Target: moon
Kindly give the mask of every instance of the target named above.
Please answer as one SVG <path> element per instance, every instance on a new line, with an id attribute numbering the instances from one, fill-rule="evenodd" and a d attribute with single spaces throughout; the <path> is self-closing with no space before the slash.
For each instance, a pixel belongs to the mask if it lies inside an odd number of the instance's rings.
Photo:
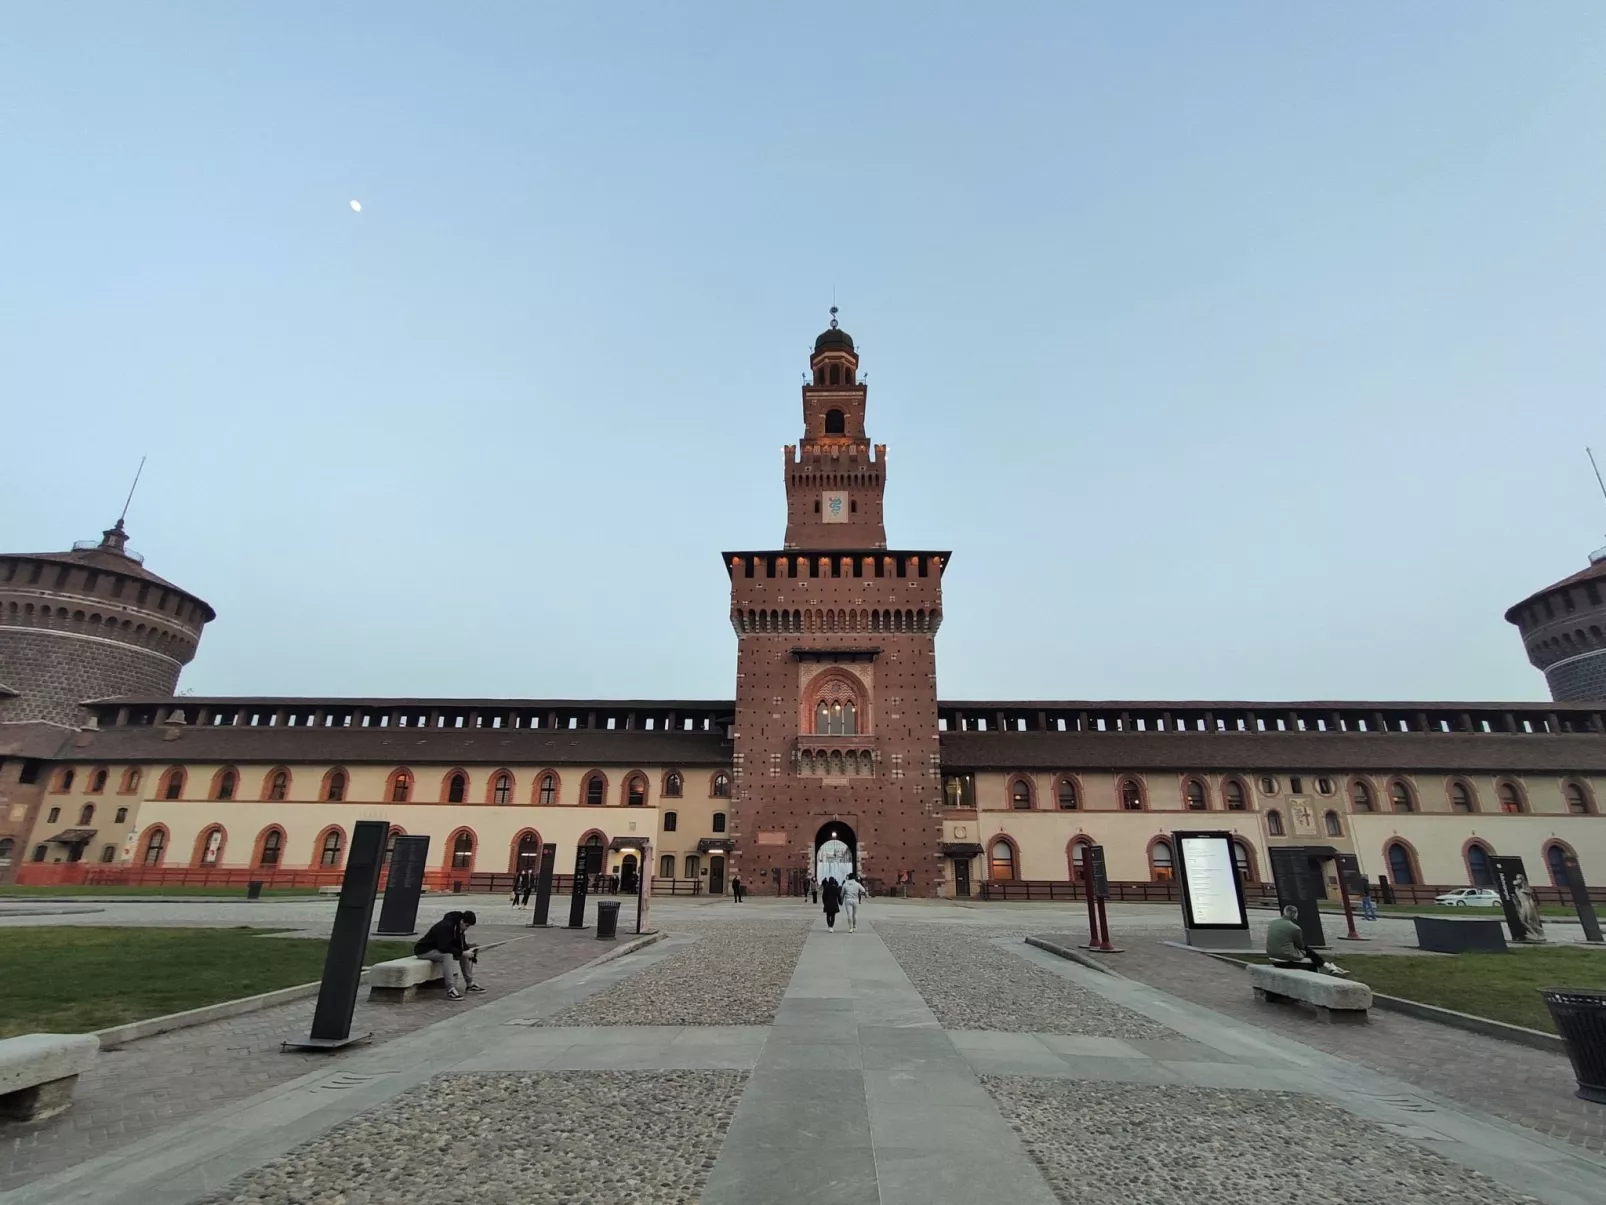
<path id="1" fill-rule="evenodd" d="M 349 203 L 350 207 L 353 212 L 361 212 L 362 206 L 358 200 L 353 199 Z"/>

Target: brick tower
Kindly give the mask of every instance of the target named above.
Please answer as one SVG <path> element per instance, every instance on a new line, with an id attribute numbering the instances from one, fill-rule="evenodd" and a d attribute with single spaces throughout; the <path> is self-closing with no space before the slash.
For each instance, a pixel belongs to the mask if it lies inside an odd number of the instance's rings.
<path id="1" fill-rule="evenodd" d="M 1606 699 L 1606 547 L 1591 553 L 1589 567 L 1535 593 L 1507 610 L 1505 619 L 1519 628 L 1530 662 L 1544 673 L 1553 699 L 1558 702 L 1590 702 Z"/>
<path id="2" fill-rule="evenodd" d="M 802 387 L 804 434 L 800 445 L 784 449 L 787 528 L 781 550 L 725 553 L 732 589 L 731 619 L 739 640 L 734 743 L 733 864 L 753 891 L 791 893 L 810 872 L 821 844 L 833 837 L 845 843 L 861 875 L 888 885 L 907 870 L 914 894 L 931 895 L 940 879 L 940 779 L 934 641 L 941 619 L 941 583 L 947 552 L 888 550 L 883 519 L 886 447 L 871 445 L 865 433 L 866 387 L 858 381 L 858 356 L 833 307 L 830 327 L 815 340 L 810 383 Z"/>

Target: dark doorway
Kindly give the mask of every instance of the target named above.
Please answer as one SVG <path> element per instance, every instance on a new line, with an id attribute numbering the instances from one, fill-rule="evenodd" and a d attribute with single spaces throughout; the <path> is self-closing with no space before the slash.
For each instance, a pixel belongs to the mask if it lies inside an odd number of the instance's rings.
<path id="1" fill-rule="evenodd" d="M 857 838 L 852 827 L 840 821 L 833 821 L 821 826 L 817 833 L 814 844 L 814 872 L 818 881 L 822 882 L 828 877 L 835 877 L 838 882 L 845 881 L 847 873 L 859 871 L 857 860 Z"/>
<path id="2" fill-rule="evenodd" d="M 583 842 L 587 860 L 587 874 L 593 876 L 602 873 L 605 853 L 602 838 L 594 833 Z"/>
<path id="3" fill-rule="evenodd" d="M 622 858 L 620 880 L 620 891 L 626 894 L 634 894 L 637 888 L 638 868 L 638 860 L 636 854 L 627 854 Z"/>
<path id="4" fill-rule="evenodd" d="M 709 873 L 708 894 L 713 895 L 722 895 L 725 888 L 725 858 L 720 855 L 711 855 L 709 859 Z"/>
<path id="5" fill-rule="evenodd" d="M 970 872 L 970 859 L 966 857 L 953 859 L 955 890 L 956 898 L 967 898 L 971 897 Z"/>

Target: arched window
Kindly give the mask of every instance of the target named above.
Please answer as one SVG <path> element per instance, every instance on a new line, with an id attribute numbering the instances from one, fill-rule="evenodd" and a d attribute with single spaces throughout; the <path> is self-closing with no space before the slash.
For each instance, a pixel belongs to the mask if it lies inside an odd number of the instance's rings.
<path id="1" fill-rule="evenodd" d="M 343 770 L 334 770 L 329 773 L 326 780 L 324 795 L 325 801 L 343 801 L 346 792 L 347 782 L 347 776 Z"/>
<path id="2" fill-rule="evenodd" d="M 513 871 L 518 872 L 533 871 L 539 869 L 540 853 L 540 840 L 537 834 L 528 831 L 519 836 L 515 849 Z"/>
<path id="3" fill-rule="evenodd" d="M 388 867 L 392 859 L 397 838 L 405 833 L 401 829 L 392 827 L 388 832 L 382 861 L 382 865 Z"/>
<path id="4" fill-rule="evenodd" d="M 71 790 L 75 779 L 75 771 L 70 767 L 62 770 L 59 775 L 56 790 L 59 792 L 66 792 Z"/>
<path id="5" fill-rule="evenodd" d="M 1266 822 L 1269 835 L 1279 837 L 1285 835 L 1284 823 L 1280 811 L 1273 809 L 1266 812 Z"/>
<path id="6" fill-rule="evenodd" d="M 603 868 L 605 854 L 603 837 L 597 833 L 593 832 L 584 839 L 583 846 L 587 855 L 587 873 L 593 874 L 600 873 Z M 695 877 L 695 871 L 687 877 Z M 693 860 L 689 865 L 696 865 Z"/>
<path id="7" fill-rule="evenodd" d="M 642 807 L 646 805 L 647 791 L 646 779 L 638 775 L 630 778 L 626 785 L 626 800 L 627 806 L 636 807 Z"/>
<path id="8" fill-rule="evenodd" d="M 683 793 L 683 778 L 680 773 L 672 771 L 666 775 L 664 780 L 663 795 L 667 798 L 681 798 Z"/>
<path id="9" fill-rule="evenodd" d="M 119 791 L 124 794 L 137 792 L 141 779 L 140 769 L 131 767 L 125 771 Z"/>
<path id="10" fill-rule="evenodd" d="M 1015 877 L 1015 862 L 1014 849 L 1010 842 L 1000 838 L 992 844 L 990 854 L 989 877 L 995 881 L 1013 881 Z"/>
<path id="11" fill-rule="evenodd" d="M 1352 803 L 1355 811 L 1367 813 L 1373 812 L 1375 808 L 1374 794 L 1371 787 L 1365 780 L 1357 779 L 1351 781 L 1350 790 Z"/>
<path id="12" fill-rule="evenodd" d="M 1570 781 L 1564 784 L 1564 797 L 1568 812 L 1574 814 L 1590 814 L 1594 811 L 1592 798 L 1584 784 L 1574 781 Z"/>
<path id="13" fill-rule="evenodd" d="M 102 847 L 99 861 L 102 863 L 110 863 L 115 860 L 117 852 L 117 847 L 112 844 L 107 844 Z M 0 865 L 5 865 L 9 859 L 4 858 L 0 858 Z"/>
<path id="14" fill-rule="evenodd" d="M 107 785 L 108 772 L 104 767 L 95 770 L 91 778 L 89 793 L 102 793 Z"/>
<path id="15" fill-rule="evenodd" d="M 1508 814 L 1520 814 L 1526 812 L 1526 802 L 1519 787 L 1514 781 L 1504 780 L 1497 785 L 1497 794 L 1502 812 Z"/>
<path id="16" fill-rule="evenodd" d="M 1566 865 L 1567 849 L 1558 842 L 1547 843 L 1544 853 L 1547 867 L 1553 886 L 1561 890 L 1566 890 L 1570 884 Z"/>
<path id="17" fill-rule="evenodd" d="M 220 771 L 215 782 L 212 799 L 223 801 L 233 800 L 235 796 L 238 778 L 237 772 L 232 769 L 225 769 Z"/>
<path id="18" fill-rule="evenodd" d="M 857 735 L 857 714 L 854 702 L 850 700 L 821 700 L 816 707 L 815 716 L 815 733 L 819 735 Z"/>
<path id="19" fill-rule="evenodd" d="M 1246 793 L 1243 783 L 1235 778 L 1225 779 L 1222 785 L 1223 795 L 1226 809 L 1230 811 L 1246 811 Z"/>
<path id="20" fill-rule="evenodd" d="M 1168 841 L 1161 839 L 1153 842 L 1150 847 L 1151 879 L 1155 881 L 1170 881 L 1174 875 L 1172 847 Z"/>
<path id="21" fill-rule="evenodd" d="M 162 797 L 166 800 L 177 800 L 181 798 L 186 780 L 186 774 L 182 767 L 171 767 L 164 776 L 162 786 Z"/>
<path id="22" fill-rule="evenodd" d="M 286 770 L 280 769 L 273 772 L 270 777 L 267 798 L 271 801 L 284 801 L 288 798 L 289 775 Z"/>
<path id="23" fill-rule="evenodd" d="M 1329 810 L 1324 813 L 1325 830 L 1327 835 L 1333 837 L 1340 837 L 1343 833 L 1341 821 L 1336 811 Z"/>
<path id="24" fill-rule="evenodd" d="M 830 435 L 845 435 L 845 416 L 842 410 L 833 408 L 826 413 L 824 426 L 825 434 Z"/>
<path id="25" fill-rule="evenodd" d="M 149 831 L 146 837 L 143 863 L 148 866 L 161 864 L 164 858 L 167 839 L 167 833 L 164 827 L 158 826 Z"/>
<path id="26" fill-rule="evenodd" d="M 86 804 L 81 807 L 78 823 L 81 826 L 86 826 L 92 823 L 95 812 L 95 806 L 92 804 Z"/>
<path id="27" fill-rule="evenodd" d="M 1027 779 L 1017 777 L 1011 781 L 1010 790 L 1010 803 L 1012 808 L 1018 810 L 1030 810 L 1033 806 L 1033 801 L 1031 784 Z"/>
<path id="28" fill-rule="evenodd" d="M 585 803 L 592 806 L 601 805 L 605 802 L 606 785 L 603 776 L 599 774 L 592 774 L 586 781 L 584 796 Z"/>
<path id="29" fill-rule="evenodd" d="M 1460 780 L 1451 781 L 1449 792 L 1452 811 L 1460 813 L 1473 813 L 1476 809 L 1472 789 L 1468 783 Z"/>
<path id="30" fill-rule="evenodd" d="M 1184 798 L 1186 809 L 1199 811 L 1208 810 L 1208 798 L 1204 782 L 1196 778 L 1189 778 L 1184 785 Z"/>
<path id="31" fill-rule="evenodd" d="M 281 858 L 284 836 L 281 830 L 273 828 L 264 835 L 258 860 L 258 865 L 266 867 L 278 865 Z"/>
<path id="32" fill-rule="evenodd" d="M 1395 841 L 1388 845 L 1386 855 L 1392 880 L 1395 885 L 1411 886 L 1415 884 L 1414 863 L 1409 848 L 1402 842 Z"/>
<path id="33" fill-rule="evenodd" d="M 1057 805 L 1060 810 L 1079 810 L 1079 794 L 1076 781 L 1068 777 L 1062 777 L 1057 784 Z"/>
<path id="34" fill-rule="evenodd" d="M 199 843 L 199 855 L 197 860 L 200 866 L 215 866 L 219 862 L 226 837 L 225 830 L 219 826 L 212 826 L 203 833 Z"/>
<path id="35" fill-rule="evenodd" d="M 839 364 L 832 364 L 829 368 L 829 383 L 832 385 L 837 385 L 841 383 L 841 369 Z"/>
<path id="36" fill-rule="evenodd" d="M 1231 843 L 1235 865 L 1240 876 L 1245 883 L 1253 883 L 1257 881 L 1254 866 L 1254 861 L 1250 850 L 1243 840 L 1234 839 Z"/>
<path id="37" fill-rule="evenodd" d="M 412 773 L 404 768 L 393 771 L 387 793 L 391 802 L 408 802 L 410 799 L 413 781 Z"/>
<path id="38" fill-rule="evenodd" d="M 506 772 L 500 772 L 493 781 L 493 805 L 506 805 L 510 803 L 513 789 L 511 775 Z"/>
<path id="39" fill-rule="evenodd" d="M 678 825 L 678 813 L 673 811 L 668 811 L 663 814 L 662 828 L 664 832 L 673 832 L 677 831 Z"/>
<path id="40" fill-rule="evenodd" d="M 712 831 L 716 833 L 722 833 L 726 831 L 726 813 L 722 812 L 714 812 L 712 819 Z"/>
<path id="41" fill-rule="evenodd" d="M 1072 881 L 1080 883 L 1084 880 L 1086 869 L 1086 860 L 1087 850 L 1093 842 L 1085 838 L 1075 838 L 1070 842 L 1069 858 Z"/>
<path id="42" fill-rule="evenodd" d="M 128 814 L 128 807 L 120 807 L 115 811 L 114 822 L 120 824 L 126 822 Z"/>
<path id="43" fill-rule="evenodd" d="M 463 803 L 465 798 L 467 783 L 466 776 L 458 771 L 448 778 L 447 803 Z"/>
<path id="44" fill-rule="evenodd" d="M 555 775 L 551 773 L 545 773 L 540 779 L 538 795 L 540 805 L 552 805 L 556 803 L 558 783 Z"/>
<path id="45" fill-rule="evenodd" d="M 1144 810 L 1145 804 L 1141 785 L 1137 779 L 1130 777 L 1124 777 L 1119 782 L 1118 793 L 1122 808 L 1126 810 Z"/>
<path id="46" fill-rule="evenodd" d="M 1494 881 L 1490 852 L 1484 845 L 1475 842 L 1467 847 L 1466 854 L 1467 868 L 1471 885 L 1478 887 L 1494 887 Z"/>
<path id="47" fill-rule="evenodd" d="M 1416 808 L 1414 795 L 1409 785 L 1404 779 L 1396 778 L 1389 782 L 1389 791 L 1392 808 L 1396 812 L 1407 813 L 1414 812 Z"/>
<path id="48" fill-rule="evenodd" d="M 453 841 L 451 859 L 451 868 L 455 870 L 465 870 L 471 868 L 474 856 L 474 840 L 472 834 L 465 829 L 457 833 Z"/>
<path id="49" fill-rule="evenodd" d="M 320 855 L 320 866 L 324 868 L 335 868 L 340 865 L 342 848 L 342 834 L 340 829 L 332 828 L 326 832 L 321 843 Z"/>
<path id="50" fill-rule="evenodd" d="M 730 797 L 730 777 L 724 772 L 715 773 L 712 783 L 712 793 L 714 797 L 723 798 Z"/>

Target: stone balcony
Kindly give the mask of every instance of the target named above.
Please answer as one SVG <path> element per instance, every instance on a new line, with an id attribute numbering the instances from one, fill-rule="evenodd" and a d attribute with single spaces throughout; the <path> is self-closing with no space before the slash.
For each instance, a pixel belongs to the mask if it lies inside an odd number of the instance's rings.
<path id="1" fill-rule="evenodd" d="M 793 743 L 793 772 L 799 776 L 833 778 L 874 776 L 878 771 L 880 759 L 876 740 L 873 736 L 861 734 L 850 736 L 831 736 L 805 735 L 797 737 Z"/>

